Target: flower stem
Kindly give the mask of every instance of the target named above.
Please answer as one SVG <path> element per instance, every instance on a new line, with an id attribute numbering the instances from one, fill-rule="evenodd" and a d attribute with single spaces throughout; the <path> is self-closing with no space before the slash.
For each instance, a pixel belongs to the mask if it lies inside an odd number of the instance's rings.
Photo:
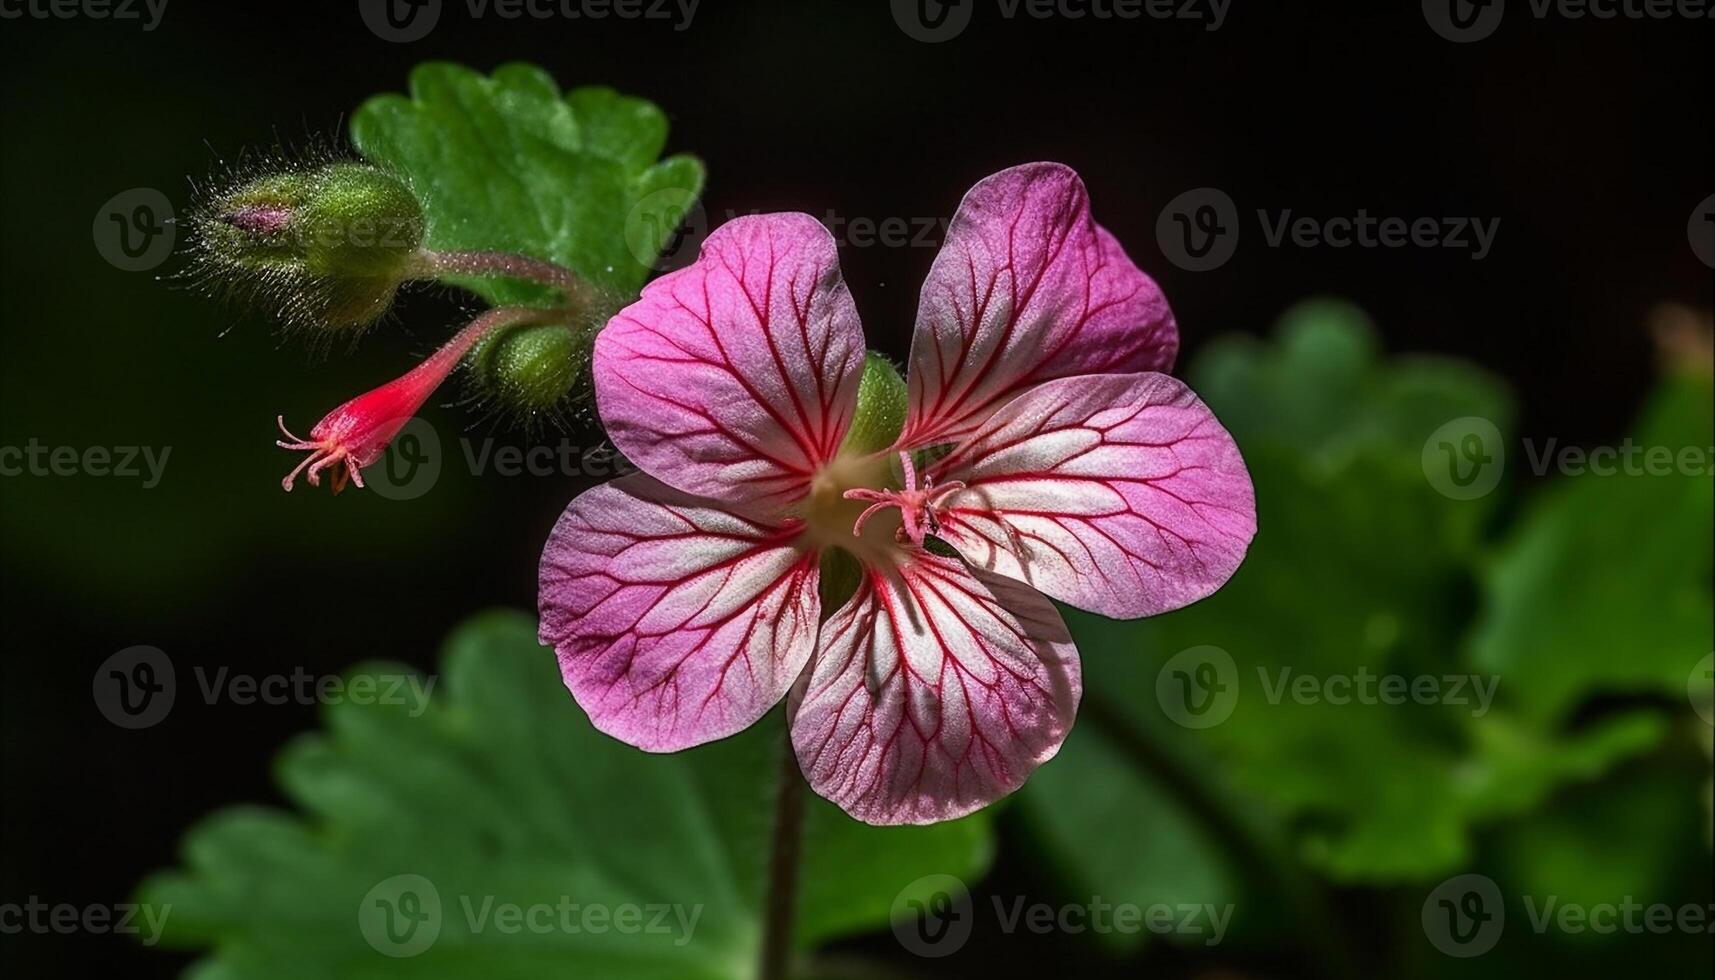
<path id="1" fill-rule="evenodd" d="M 455 251 L 443 252 L 423 250 L 416 257 L 414 274 L 426 278 L 450 275 L 503 277 L 535 283 L 562 291 L 570 300 L 593 294 L 594 287 L 571 270 L 557 264 L 513 253 L 474 251 Z"/>
<path id="2" fill-rule="evenodd" d="M 427 359 L 411 370 L 406 377 L 411 378 L 438 375 L 443 378 L 458 361 L 464 357 L 477 342 L 494 330 L 508 327 L 553 322 L 558 316 L 555 311 L 523 307 L 498 307 L 486 311 L 471 321 Z"/>
<path id="3" fill-rule="evenodd" d="M 759 971 L 760 980 L 786 980 L 793 943 L 799 866 L 802 840 L 804 797 L 804 784 L 791 743 L 788 729 L 781 767 L 764 910 L 765 917 Z"/>

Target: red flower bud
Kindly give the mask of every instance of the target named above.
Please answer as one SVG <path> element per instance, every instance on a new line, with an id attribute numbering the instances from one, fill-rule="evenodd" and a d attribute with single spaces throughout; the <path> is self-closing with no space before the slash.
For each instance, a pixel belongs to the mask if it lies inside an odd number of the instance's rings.
<path id="1" fill-rule="evenodd" d="M 282 488 L 290 492 L 298 475 L 303 474 L 312 486 L 320 486 L 321 471 L 333 467 L 332 484 L 336 494 L 350 481 L 363 488 L 361 469 L 379 460 L 392 440 L 478 340 L 497 327 L 541 321 L 553 315 L 550 311 L 516 308 L 493 309 L 474 320 L 428 358 L 401 377 L 339 405 L 312 428 L 308 440 L 295 435 L 285 427 L 282 415 L 276 420 L 287 440 L 276 441 L 282 449 L 310 452 L 282 481 Z"/>

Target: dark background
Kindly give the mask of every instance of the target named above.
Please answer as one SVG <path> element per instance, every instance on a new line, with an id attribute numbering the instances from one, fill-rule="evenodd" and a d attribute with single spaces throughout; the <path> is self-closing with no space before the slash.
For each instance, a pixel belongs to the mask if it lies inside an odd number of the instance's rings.
<path id="1" fill-rule="evenodd" d="M 674 119 L 669 148 L 706 159 L 708 212 L 793 209 L 871 219 L 946 217 L 975 179 L 1028 159 L 1061 159 L 1085 176 L 1098 217 L 1163 285 L 1178 314 L 1187 354 L 1227 330 L 1263 331 L 1292 300 L 1331 291 L 1359 301 L 1381 325 L 1389 350 L 1432 350 L 1475 361 L 1509 378 L 1521 399 L 1521 435 L 1584 444 L 1618 437 L 1652 374 L 1645 312 L 1661 299 L 1710 306 L 1712 277 L 1686 244 L 1686 221 L 1712 187 L 1706 23 L 1533 20 L 1521 3 L 1491 39 L 1457 46 L 1431 32 L 1417 6 L 1235 3 L 1219 32 L 1195 22 L 1007 19 L 981 1 L 964 36 L 933 46 L 907 37 L 882 3 L 701 3 L 688 31 L 660 21 L 469 21 L 456 1 L 425 41 L 388 44 L 365 28 L 353 3 L 264 5 L 170 0 L 159 28 L 83 20 L 0 20 L 0 216 L 0 444 L 173 446 L 163 483 L 14 476 L 1 483 L 2 901 L 121 903 L 142 875 L 173 863 L 175 840 L 197 818 L 231 801 L 279 801 L 266 762 L 288 737 L 315 724 L 313 706 L 207 706 L 184 694 L 192 668 L 329 673 L 374 656 L 431 666 L 439 638 L 470 613 L 494 605 L 533 608 L 538 548 L 577 481 L 446 472 L 432 494 L 410 502 L 278 490 L 291 458 L 271 445 L 276 413 L 307 426 L 334 404 L 400 372 L 456 324 L 457 297 L 411 295 L 396 329 L 375 332 L 350 356 L 321 357 L 281 338 L 262 316 L 222 309 L 170 280 L 112 269 L 93 248 L 90 221 L 107 198 L 130 187 L 157 187 L 182 208 L 191 186 L 247 147 L 301 146 L 339 134 L 343 117 L 370 94 L 400 90 L 415 62 L 448 58 L 485 70 L 510 59 L 538 62 L 566 86 L 599 81 L 656 100 Z M 1481 216 L 1502 221 L 1493 253 L 1478 263 L 1461 250 L 1264 248 L 1255 209 L 1310 215 Z M 841 258 L 873 344 L 902 359 L 929 247 L 844 247 Z M 136 733 L 106 723 L 89 694 L 96 664 L 133 643 L 167 649 L 180 669 L 181 700 L 165 723 Z M 1227 190 L 1246 217 L 1237 257 L 1213 273 L 1182 272 L 1164 259 L 1155 240 L 1156 215 L 1178 193 L 1205 185 Z M 186 960 L 109 936 L 5 936 L 12 975 L 173 976 Z M 425 413 L 445 438 L 486 422 L 443 403 Z"/>

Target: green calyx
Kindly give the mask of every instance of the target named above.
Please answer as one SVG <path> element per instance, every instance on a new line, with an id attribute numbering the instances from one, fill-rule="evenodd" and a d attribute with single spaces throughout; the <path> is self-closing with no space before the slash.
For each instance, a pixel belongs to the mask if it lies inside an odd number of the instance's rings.
<path id="1" fill-rule="evenodd" d="M 842 451 L 854 454 L 866 454 L 885 450 L 893 444 L 903 428 L 907 403 L 907 387 L 899 372 L 885 356 L 872 351 L 867 353 L 859 388 L 857 406 Z"/>

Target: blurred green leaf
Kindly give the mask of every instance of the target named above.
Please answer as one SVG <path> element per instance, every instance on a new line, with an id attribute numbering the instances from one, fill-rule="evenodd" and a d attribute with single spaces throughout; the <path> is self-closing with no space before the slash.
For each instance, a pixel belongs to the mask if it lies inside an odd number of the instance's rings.
<path id="1" fill-rule="evenodd" d="M 1611 475 L 1585 474 L 1562 479 L 1532 501 L 1485 576 L 1485 612 L 1472 642 L 1474 663 L 1506 677 L 1507 702 L 1545 725 L 1556 725 L 1591 695 L 1601 693 L 1650 694 L 1682 701 L 1694 666 L 1709 654 L 1715 633 L 1711 540 L 1715 538 L 1715 483 L 1710 476 L 1710 448 L 1715 442 L 1711 385 L 1707 374 L 1683 373 L 1665 380 L 1654 393 L 1627 443 L 1639 453 Z M 1683 450 L 1696 462 L 1690 470 L 1661 462 L 1660 453 L 1678 457 Z"/>
<path id="2" fill-rule="evenodd" d="M 1673 902 L 1683 894 L 1688 869 L 1687 854 L 1701 855 L 1702 820 L 1697 801 L 1702 788 L 1695 772 L 1686 768 L 1659 764 L 1634 768 L 1615 774 L 1600 785 L 1574 788 L 1556 797 L 1555 805 L 1501 830 L 1496 836 L 1497 872 L 1519 893 L 1538 897 L 1553 896 L 1562 904 L 1587 906 L 1633 900 L 1648 904 Z"/>
<path id="3" fill-rule="evenodd" d="M 1074 729 L 1052 763 L 1039 769 L 1020 797 L 1020 813 L 1076 897 L 1095 896 L 1145 907 L 1190 905 L 1221 907 L 1236 904 L 1237 877 L 1209 828 L 1202 824 L 1153 773 L 1134 768 L 1132 762 L 1101 728 L 1087 720 Z M 1099 936 L 1121 951 L 1140 945 L 1149 932 L 1106 930 Z M 1169 936 L 1200 944 L 1206 936 Z"/>
<path id="4" fill-rule="evenodd" d="M 1230 784 L 1249 808 L 1291 841 L 1297 857 L 1337 881 L 1381 883 L 1425 879 L 1456 867 L 1469 856 L 1472 824 L 1532 805 L 1566 780 L 1594 778 L 1615 760 L 1654 745 L 1663 732 L 1654 719 L 1622 720 L 1564 739 L 1545 738 L 1493 713 L 1497 677 L 1473 674 L 1457 653 L 1472 612 L 1475 565 L 1497 496 L 1457 501 L 1435 490 L 1423 468 L 1422 447 L 1436 429 L 1453 418 L 1480 417 L 1507 432 L 1513 410 L 1505 386 L 1477 368 L 1427 356 L 1383 359 L 1364 315 L 1337 301 L 1313 301 L 1287 314 L 1272 344 L 1238 338 L 1214 344 L 1190 372 L 1191 383 L 1236 436 L 1256 484 L 1260 530 L 1245 563 L 1223 590 L 1193 607 L 1145 621 L 1122 624 L 1083 614 L 1068 616 L 1084 656 L 1087 698 L 1098 699 L 1135 734 L 1160 746 L 1165 756 L 1192 759 L 1218 800 Z M 1157 688 L 1166 660 L 1179 652 L 1210 645 L 1230 657 L 1231 713 L 1208 728 L 1175 724 L 1171 684 Z M 1064 835 L 1063 848 L 1082 852 L 1068 863 L 1090 884 L 1105 863 L 1096 834 Z M 1381 678 L 1436 685 L 1430 696 L 1382 702 Z M 1130 827 L 1117 812 L 1108 838 Z"/>
<path id="5" fill-rule="evenodd" d="M 626 294 L 639 290 L 657 256 L 701 191 L 705 171 L 700 161 L 684 154 L 656 162 L 667 138 L 667 117 L 652 103 L 599 87 L 579 88 L 563 96 L 550 76 L 534 66 L 509 63 L 488 77 L 454 64 L 428 63 L 411 72 L 410 96 L 384 95 L 367 101 L 350 123 L 354 141 L 365 158 L 393 166 L 407 176 L 426 206 L 428 247 L 437 250 L 488 250 L 520 253 L 566 265 L 592 281 Z M 453 279 L 495 304 L 539 301 L 541 289 L 519 282 Z"/>
<path id="6" fill-rule="evenodd" d="M 213 948 L 198 977 L 240 980 L 312 976 L 537 978 L 548 975 L 648 978 L 745 977 L 754 972 L 774 793 L 784 742 L 778 713 L 743 735 L 674 756 L 647 755 L 597 733 L 565 693 L 550 653 L 539 646 L 529 620 L 498 612 L 475 619 L 450 639 L 434 697 L 389 704 L 335 703 L 326 712 L 328 732 L 295 743 L 280 760 L 278 779 L 304 815 L 241 808 L 215 815 L 188 835 L 183 851 L 186 868 L 146 882 L 140 900 L 173 908 L 164 938 L 168 945 Z M 894 897 L 916 879 L 935 872 L 980 878 L 991 855 L 990 827 L 983 816 L 932 827 L 880 829 L 859 824 L 815 798 L 808 809 L 798 940 L 807 947 L 841 934 L 884 926 Z M 397 933 L 384 932 L 407 887 L 421 910 L 430 892 L 439 897 L 438 936 L 418 950 L 418 936 L 396 915 Z M 567 902 L 617 915 L 627 906 L 646 906 L 642 927 L 587 929 L 579 910 L 565 929 L 560 906 Z M 501 908 L 545 909 L 508 932 Z M 358 673 L 397 677 L 402 669 L 382 665 Z"/>

